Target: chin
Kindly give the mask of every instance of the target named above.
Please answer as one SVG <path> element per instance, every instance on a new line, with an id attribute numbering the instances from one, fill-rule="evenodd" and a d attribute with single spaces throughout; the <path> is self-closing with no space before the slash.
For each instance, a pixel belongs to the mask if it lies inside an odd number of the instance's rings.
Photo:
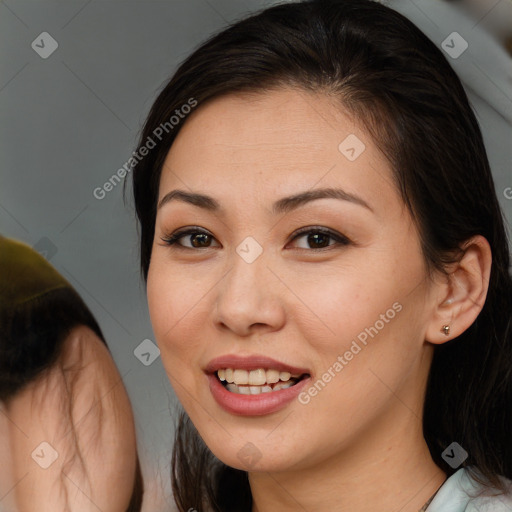
<path id="1" fill-rule="evenodd" d="M 211 443 L 205 442 L 214 455 L 223 463 L 233 468 L 245 471 L 254 472 L 274 472 L 285 471 L 297 466 L 300 464 L 298 446 L 283 446 L 282 442 L 278 439 L 273 442 L 265 438 L 269 434 L 266 432 L 253 435 L 249 434 L 246 431 L 238 436 L 233 432 L 233 437 L 229 438 L 229 441 Z"/>

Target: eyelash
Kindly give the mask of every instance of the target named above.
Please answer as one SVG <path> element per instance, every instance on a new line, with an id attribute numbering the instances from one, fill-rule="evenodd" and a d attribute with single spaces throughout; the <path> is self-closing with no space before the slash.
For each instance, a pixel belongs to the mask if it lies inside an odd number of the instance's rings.
<path id="1" fill-rule="evenodd" d="M 314 252 L 325 251 L 337 246 L 345 246 L 350 244 L 351 242 L 347 237 L 329 229 L 318 226 L 306 226 L 294 232 L 290 241 L 290 243 L 307 234 L 320 234 L 328 236 L 336 242 L 325 247 L 317 248 L 299 248 L 299 250 L 314 251 Z M 184 246 L 178 243 L 184 237 L 196 234 L 202 234 L 214 238 L 212 234 L 196 226 L 179 230 L 170 235 L 162 237 L 161 239 L 167 246 L 182 250 L 188 250 L 209 249 L 212 247 L 197 248 Z"/>

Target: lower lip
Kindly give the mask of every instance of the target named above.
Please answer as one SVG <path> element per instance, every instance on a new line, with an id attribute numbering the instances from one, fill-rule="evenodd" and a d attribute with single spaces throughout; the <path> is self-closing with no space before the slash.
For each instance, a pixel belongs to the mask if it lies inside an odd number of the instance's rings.
<path id="1" fill-rule="evenodd" d="M 209 385 L 211 393 L 219 405 L 228 412 L 238 415 L 249 416 L 256 416 L 268 414 L 281 410 L 298 396 L 303 388 L 306 386 L 311 377 L 304 378 L 296 384 L 288 388 L 276 391 L 254 395 L 248 395 L 240 394 L 228 391 L 221 383 L 215 374 L 208 374 Z"/>

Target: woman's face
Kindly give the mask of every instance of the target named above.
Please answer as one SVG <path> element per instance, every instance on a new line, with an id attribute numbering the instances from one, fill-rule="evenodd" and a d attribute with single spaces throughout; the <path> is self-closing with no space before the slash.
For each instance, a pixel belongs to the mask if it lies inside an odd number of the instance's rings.
<path id="1" fill-rule="evenodd" d="M 419 428 L 423 394 L 431 357 L 431 346 L 425 342 L 425 333 L 432 316 L 433 286 L 427 277 L 416 228 L 393 183 L 390 166 L 367 133 L 327 97 L 287 88 L 258 95 L 228 95 L 201 105 L 186 121 L 167 156 L 160 182 L 158 210 L 147 286 L 150 315 L 164 366 L 179 399 L 207 445 L 220 460 L 236 468 L 268 471 L 310 467 L 338 454 L 376 453 L 400 442 L 401 435 Z M 274 390 L 275 380 L 288 381 L 287 367 L 303 378 L 291 387 Z M 234 381 L 227 390 L 212 370 L 233 369 L 220 374 Z M 170 245 L 163 240 L 185 228 L 193 230 Z M 184 194 L 167 196 L 177 189 Z"/>

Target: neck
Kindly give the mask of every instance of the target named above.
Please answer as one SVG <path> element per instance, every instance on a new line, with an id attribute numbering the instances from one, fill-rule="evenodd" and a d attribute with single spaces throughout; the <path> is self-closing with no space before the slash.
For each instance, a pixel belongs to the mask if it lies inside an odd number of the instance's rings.
<path id="1" fill-rule="evenodd" d="M 377 422 L 364 433 L 359 433 L 360 443 L 352 442 L 348 448 L 339 450 L 316 464 L 291 471 L 249 473 L 249 481 L 253 498 L 253 512 L 313 510 L 320 512 L 336 510 L 345 511 L 371 512 L 393 510 L 404 512 L 418 512 L 446 479 L 446 475 L 433 461 L 422 433 L 421 422 L 411 411 L 405 410 L 402 404 L 402 417 L 401 428 L 396 428 L 396 410 L 382 421 Z M 395 432 L 391 436 L 385 432 Z"/>

